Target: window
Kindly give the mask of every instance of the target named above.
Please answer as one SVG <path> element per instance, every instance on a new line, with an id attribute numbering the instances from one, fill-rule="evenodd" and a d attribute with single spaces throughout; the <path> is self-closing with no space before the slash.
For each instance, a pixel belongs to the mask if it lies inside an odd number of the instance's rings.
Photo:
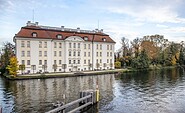
<path id="1" fill-rule="evenodd" d="M 78 48 L 80 48 L 80 43 L 78 43 Z"/>
<path id="2" fill-rule="evenodd" d="M 110 63 L 112 63 L 112 59 L 110 59 Z"/>
<path id="3" fill-rule="evenodd" d="M 78 60 L 78 64 L 80 64 L 80 60 Z"/>
<path id="4" fill-rule="evenodd" d="M 69 56 L 71 56 L 71 51 L 69 51 Z"/>
<path id="5" fill-rule="evenodd" d="M 84 49 L 86 49 L 86 44 L 84 44 Z"/>
<path id="6" fill-rule="evenodd" d="M 107 57 L 109 57 L 109 52 L 107 52 Z"/>
<path id="7" fill-rule="evenodd" d="M 98 56 L 98 51 L 96 54 L 97 58 Z"/>
<path id="8" fill-rule="evenodd" d="M 47 51 L 44 51 L 44 56 L 47 57 Z"/>
<path id="9" fill-rule="evenodd" d="M 71 43 L 69 43 L 69 48 L 71 48 Z"/>
<path id="10" fill-rule="evenodd" d="M 86 60 L 84 60 L 84 64 L 86 64 Z"/>
<path id="11" fill-rule="evenodd" d="M 78 51 L 78 56 L 80 56 L 80 51 Z"/>
<path id="12" fill-rule="evenodd" d="M 42 48 L 42 43 L 43 42 L 39 41 L 39 48 Z"/>
<path id="13" fill-rule="evenodd" d="M 102 50 L 102 45 L 100 45 L 100 50 Z"/>
<path id="14" fill-rule="evenodd" d="M 88 56 L 90 57 L 90 52 L 88 52 Z"/>
<path id="15" fill-rule="evenodd" d="M 27 41 L 27 47 L 30 48 L 30 41 Z"/>
<path id="16" fill-rule="evenodd" d="M 98 59 L 97 58 L 96 63 L 98 63 Z"/>
<path id="17" fill-rule="evenodd" d="M 47 42 L 44 42 L 44 48 L 47 48 Z"/>
<path id="18" fill-rule="evenodd" d="M 39 65 L 42 65 L 42 60 L 39 60 Z"/>
<path id="19" fill-rule="evenodd" d="M 88 60 L 88 64 L 90 64 L 90 60 Z"/>
<path id="20" fill-rule="evenodd" d="M 22 53 L 21 56 L 24 57 L 25 55 L 25 51 L 20 52 Z"/>
<path id="21" fill-rule="evenodd" d="M 88 44 L 88 49 L 90 49 L 90 44 Z"/>
<path id="22" fill-rule="evenodd" d="M 71 64 L 71 60 L 69 60 L 69 64 Z"/>
<path id="23" fill-rule="evenodd" d="M 30 60 L 27 60 L 27 65 L 30 65 Z"/>
<path id="24" fill-rule="evenodd" d="M 59 60 L 59 64 L 61 64 L 61 60 Z"/>
<path id="25" fill-rule="evenodd" d="M 86 57 L 86 52 L 84 52 L 84 57 Z"/>
<path id="26" fill-rule="evenodd" d="M 73 48 L 76 48 L 76 43 L 73 43 Z"/>
<path id="27" fill-rule="evenodd" d="M 110 50 L 112 50 L 112 45 L 110 45 Z"/>
<path id="28" fill-rule="evenodd" d="M 112 52 L 110 52 L 110 56 L 112 57 Z"/>
<path id="29" fill-rule="evenodd" d="M 107 63 L 109 63 L 109 59 L 107 59 Z"/>
<path id="30" fill-rule="evenodd" d="M 62 48 L 62 43 L 59 43 L 59 48 Z"/>
<path id="31" fill-rule="evenodd" d="M 42 57 L 42 51 L 39 51 L 39 57 Z"/>
<path id="32" fill-rule="evenodd" d="M 102 63 L 102 60 L 100 58 L 100 63 Z"/>
<path id="33" fill-rule="evenodd" d="M 44 60 L 44 64 L 47 65 L 47 60 Z"/>
<path id="34" fill-rule="evenodd" d="M 23 66 L 24 64 L 25 66 L 25 61 L 24 60 L 21 61 Z"/>
<path id="35" fill-rule="evenodd" d="M 62 35 L 58 34 L 60 35 L 57 35 L 58 40 L 59 39 L 62 39 Z"/>
<path id="36" fill-rule="evenodd" d="M 59 51 L 59 55 L 61 58 L 62 54 L 62 51 Z"/>
<path id="37" fill-rule="evenodd" d="M 54 48 L 57 48 L 57 44 L 58 43 L 54 42 Z"/>
<path id="38" fill-rule="evenodd" d="M 73 62 L 74 65 L 76 63 L 74 59 Z"/>
<path id="39" fill-rule="evenodd" d="M 24 41 L 21 41 L 21 47 L 25 47 Z"/>
<path id="40" fill-rule="evenodd" d="M 37 37 L 37 33 L 33 32 L 32 35 L 32 37 Z"/>
<path id="41" fill-rule="evenodd" d="M 105 43 L 106 39 L 106 38 L 102 38 L 102 39 Z"/>
<path id="42" fill-rule="evenodd" d="M 109 50 L 109 45 L 107 45 L 107 50 Z"/>
<path id="43" fill-rule="evenodd" d="M 100 52 L 100 58 L 102 56 L 102 52 Z"/>
<path id="44" fill-rule="evenodd" d="M 98 45 L 97 43 L 97 48 L 95 49 L 98 49 Z"/>
<path id="45" fill-rule="evenodd" d="M 54 60 L 54 64 L 57 64 L 57 62 L 58 61 Z"/>
<path id="46" fill-rule="evenodd" d="M 74 56 L 76 56 L 76 52 L 74 50 L 73 55 Z"/>
<path id="47" fill-rule="evenodd" d="M 57 56 L 57 52 L 55 50 L 54 52 L 54 56 Z"/>
<path id="48" fill-rule="evenodd" d="M 84 37 L 84 41 L 85 39 L 87 42 L 88 38 L 89 37 Z"/>
<path id="49" fill-rule="evenodd" d="M 30 51 L 27 51 L 27 57 L 30 57 Z"/>

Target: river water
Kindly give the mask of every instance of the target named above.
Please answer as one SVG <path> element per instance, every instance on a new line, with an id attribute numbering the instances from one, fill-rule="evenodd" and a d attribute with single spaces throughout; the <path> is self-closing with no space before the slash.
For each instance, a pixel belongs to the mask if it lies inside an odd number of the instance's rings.
<path id="1" fill-rule="evenodd" d="M 0 78 L 0 104 L 3 109 L 3 113 L 8 113 L 12 112 L 19 113 L 42 113 L 52 109 L 52 103 L 59 101 L 62 101 L 67 103 L 73 101 L 79 97 L 79 92 L 83 90 L 96 89 L 97 84 L 100 90 L 100 102 L 96 105 L 90 108 L 87 113 L 136 113 L 185 113 L 185 76 L 181 69 L 175 68 L 177 69 L 169 69 L 154 71 L 133 73 L 115 74 L 110 74 L 94 76 L 85 76 L 64 78 L 44 79 L 25 80 L 13 81 L 8 81 L 1 77 Z M 66 98 L 64 100 L 64 94 Z"/>

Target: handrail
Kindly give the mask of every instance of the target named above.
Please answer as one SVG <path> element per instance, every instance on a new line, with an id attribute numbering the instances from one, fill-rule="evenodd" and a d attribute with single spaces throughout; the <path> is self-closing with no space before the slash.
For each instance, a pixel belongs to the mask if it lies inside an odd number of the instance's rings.
<path id="1" fill-rule="evenodd" d="M 88 95 L 86 96 L 81 98 L 66 104 L 60 107 L 54 109 L 47 112 L 45 113 L 54 113 L 69 107 L 70 106 L 76 103 L 78 103 L 82 101 L 91 97 L 92 97 L 92 95 Z M 89 105 L 90 105 L 90 104 L 89 103 Z"/>

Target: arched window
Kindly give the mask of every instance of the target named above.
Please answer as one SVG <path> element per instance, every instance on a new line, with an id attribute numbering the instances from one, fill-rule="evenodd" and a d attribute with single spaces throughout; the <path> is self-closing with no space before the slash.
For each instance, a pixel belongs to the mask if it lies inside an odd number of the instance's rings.
<path id="1" fill-rule="evenodd" d="M 37 37 L 37 33 L 35 32 L 33 32 L 32 35 L 32 37 Z"/>

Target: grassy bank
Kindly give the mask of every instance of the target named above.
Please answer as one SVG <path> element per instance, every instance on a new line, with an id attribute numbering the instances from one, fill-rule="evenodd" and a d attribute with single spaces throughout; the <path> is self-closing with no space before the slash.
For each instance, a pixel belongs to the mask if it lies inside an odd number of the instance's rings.
<path id="1" fill-rule="evenodd" d="M 170 68 L 174 68 L 177 66 L 168 66 L 164 67 L 160 66 L 152 66 L 154 67 L 150 67 L 145 69 L 135 69 L 131 68 L 123 69 L 107 70 L 99 71 L 93 71 L 78 73 L 52 73 L 38 74 L 22 75 L 18 75 L 17 77 L 9 76 L 11 75 L 6 75 L 4 74 L 5 77 L 10 80 L 20 80 L 35 79 L 40 79 L 55 78 L 73 77 L 79 76 L 94 75 L 110 74 L 119 73 L 119 74 L 124 73 L 131 72 L 146 71 L 154 70 L 165 69 Z"/>

